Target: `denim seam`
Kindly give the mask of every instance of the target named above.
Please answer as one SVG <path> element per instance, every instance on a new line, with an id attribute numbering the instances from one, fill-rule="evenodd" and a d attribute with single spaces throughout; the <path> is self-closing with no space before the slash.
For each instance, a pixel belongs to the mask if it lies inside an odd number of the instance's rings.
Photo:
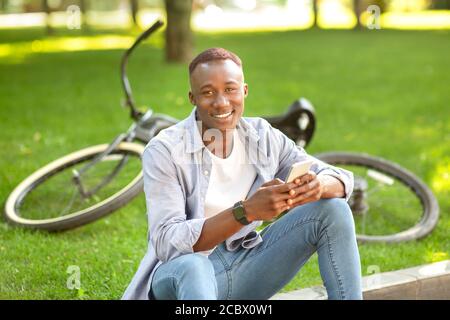
<path id="1" fill-rule="evenodd" d="M 231 266 L 227 263 L 226 259 L 225 259 L 220 251 L 219 249 L 217 253 L 217 254 L 224 267 L 224 271 L 222 271 L 216 274 L 219 275 L 229 270 L 231 270 Z"/>
<path id="2" fill-rule="evenodd" d="M 228 289 L 227 296 L 226 300 L 230 300 L 232 291 L 232 281 L 231 272 L 229 271 L 226 272 L 228 283 Z"/>
<path id="3" fill-rule="evenodd" d="M 333 252 L 329 238 L 326 228 L 325 229 L 324 231 L 326 236 L 328 248 L 329 262 L 330 260 L 331 267 L 335 274 L 335 278 L 337 281 L 338 286 L 339 290 L 338 291 L 341 299 L 345 299 L 345 294 L 342 285 L 342 281 L 338 271 L 338 269 L 335 263 L 333 255 Z"/>
<path id="4" fill-rule="evenodd" d="M 172 284 L 174 288 L 174 291 L 176 295 L 177 298 L 178 296 L 178 285 L 180 281 L 179 278 L 174 275 L 171 276 L 172 280 Z"/>
<path id="5" fill-rule="evenodd" d="M 227 289 L 226 300 L 229 300 L 231 296 L 231 289 L 232 281 L 230 272 L 231 268 L 230 264 L 229 266 L 228 264 L 219 249 L 218 248 L 217 255 L 224 266 L 224 271 L 217 273 L 216 276 L 221 274 L 224 273 L 226 274 L 227 278 L 227 285 L 228 283 Z"/>

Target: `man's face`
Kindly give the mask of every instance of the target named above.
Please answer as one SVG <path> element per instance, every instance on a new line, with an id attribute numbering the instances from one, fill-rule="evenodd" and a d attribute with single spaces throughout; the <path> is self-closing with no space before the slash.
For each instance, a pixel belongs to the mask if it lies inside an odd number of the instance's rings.
<path id="1" fill-rule="evenodd" d="M 212 128 L 224 131 L 228 129 L 234 129 L 243 113 L 244 109 L 244 100 L 248 93 L 248 86 L 244 82 L 243 70 L 231 60 L 220 60 L 198 64 L 190 76 L 191 90 L 188 95 L 191 103 L 197 106 L 197 112 L 198 120 L 202 121 L 203 131 Z"/>

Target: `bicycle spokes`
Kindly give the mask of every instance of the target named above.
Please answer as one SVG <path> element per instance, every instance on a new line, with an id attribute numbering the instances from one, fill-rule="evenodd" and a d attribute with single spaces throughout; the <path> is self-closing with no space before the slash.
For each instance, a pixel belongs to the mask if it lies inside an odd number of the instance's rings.
<path id="1" fill-rule="evenodd" d="M 421 203 L 408 186 L 396 180 L 396 178 L 372 169 L 363 166 L 355 165 L 339 165 L 343 168 L 354 172 L 354 190 L 350 200 L 349 204 L 354 214 L 355 225 L 357 234 L 372 235 L 387 235 L 397 233 L 412 227 L 420 221 L 423 211 Z"/>
<path id="2" fill-rule="evenodd" d="M 71 213 L 79 211 L 97 204 L 114 194 L 125 186 L 140 172 L 141 168 L 140 158 L 137 156 L 133 156 L 121 154 L 111 154 L 98 161 L 80 176 L 79 171 L 92 161 L 92 157 L 66 167 L 46 179 L 45 183 L 42 183 L 30 192 L 26 198 L 19 202 L 19 209 L 21 217 L 32 219 L 41 219 L 54 218 L 67 215 Z"/>
<path id="3" fill-rule="evenodd" d="M 117 166 L 113 167 L 110 173 L 105 175 L 101 181 L 96 185 L 88 189 L 87 189 L 83 183 L 83 178 L 79 171 L 75 169 L 72 170 L 73 178 L 72 176 L 72 181 L 77 187 L 80 195 L 84 198 L 88 198 L 96 196 L 100 189 L 104 187 L 114 179 L 114 178 L 120 171 L 126 163 L 128 159 L 128 155 L 107 155 L 98 161 L 117 161 Z M 89 176 L 89 171 L 84 171 L 83 176 Z M 89 163 L 87 167 L 92 168 L 92 167 Z"/>

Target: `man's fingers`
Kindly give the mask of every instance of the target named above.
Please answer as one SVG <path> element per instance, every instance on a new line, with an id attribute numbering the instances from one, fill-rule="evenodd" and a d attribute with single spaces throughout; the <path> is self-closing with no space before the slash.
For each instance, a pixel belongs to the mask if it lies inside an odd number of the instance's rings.
<path id="1" fill-rule="evenodd" d="M 320 191 L 320 190 L 319 186 L 301 194 L 293 199 L 292 198 L 293 204 L 297 204 L 300 202 L 302 202 L 307 199 L 312 198 Z"/>
<path id="2" fill-rule="evenodd" d="M 284 182 L 280 179 L 276 178 L 276 179 L 271 180 L 262 184 L 262 187 L 266 187 L 276 185 L 284 184 Z"/>
<path id="3" fill-rule="evenodd" d="M 300 186 L 299 186 L 294 182 L 287 184 L 272 187 L 276 192 L 277 194 L 275 198 L 277 202 L 283 200 L 293 199 L 295 204 L 295 199 L 306 193 L 310 192 L 310 193 L 314 194 L 319 191 L 320 182 L 316 179 L 308 183 Z"/>
<path id="4" fill-rule="evenodd" d="M 281 205 L 276 209 L 280 212 L 280 214 L 293 207 L 290 205 L 288 205 L 285 203 Z"/>
<path id="5" fill-rule="evenodd" d="M 284 183 L 280 185 L 276 185 L 269 187 L 274 191 L 278 193 L 286 193 L 293 189 L 297 186 L 294 182 L 289 182 L 291 183 Z"/>
<path id="6" fill-rule="evenodd" d="M 273 197 L 277 201 L 281 201 L 291 199 L 293 199 L 293 195 L 289 195 L 291 194 L 288 192 L 281 192 L 283 193 L 279 193 Z"/>
<path id="7" fill-rule="evenodd" d="M 290 206 L 293 204 L 289 204 L 288 201 L 289 200 L 284 200 L 286 201 L 281 201 L 277 202 L 276 206 L 274 207 L 278 210 L 282 209 L 288 206 Z"/>
<path id="8" fill-rule="evenodd" d="M 309 172 L 298 178 L 299 180 L 300 178 L 300 184 L 308 183 L 316 178 L 316 173 L 312 171 L 307 171 Z"/>
<path id="9" fill-rule="evenodd" d="M 298 187 L 294 189 L 295 194 L 301 194 L 318 187 L 320 183 L 318 179 L 315 179 L 311 181 Z"/>

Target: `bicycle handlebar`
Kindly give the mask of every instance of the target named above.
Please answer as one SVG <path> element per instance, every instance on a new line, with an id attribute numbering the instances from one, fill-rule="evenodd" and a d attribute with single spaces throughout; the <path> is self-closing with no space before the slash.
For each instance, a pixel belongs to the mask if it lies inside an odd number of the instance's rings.
<path id="1" fill-rule="evenodd" d="M 131 110 L 131 116 L 134 120 L 138 120 L 142 114 L 142 113 L 137 110 L 132 96 L 132 92 L 129 80 L 126 73 L 126 69 L 128 58 L 136 47 L 144 40 L 146 39 L 154 32 L 158 29 L 164 24 L 162 20 L 158 19 L 156 22 L 145 31 L 141 33 L 130 48 L 126 50 L 122 57 L 121 66 L 121 75 L 122 85 L 125 92 L 126 101 L 125 102 L 125 107 L 129 106 Z"/>

